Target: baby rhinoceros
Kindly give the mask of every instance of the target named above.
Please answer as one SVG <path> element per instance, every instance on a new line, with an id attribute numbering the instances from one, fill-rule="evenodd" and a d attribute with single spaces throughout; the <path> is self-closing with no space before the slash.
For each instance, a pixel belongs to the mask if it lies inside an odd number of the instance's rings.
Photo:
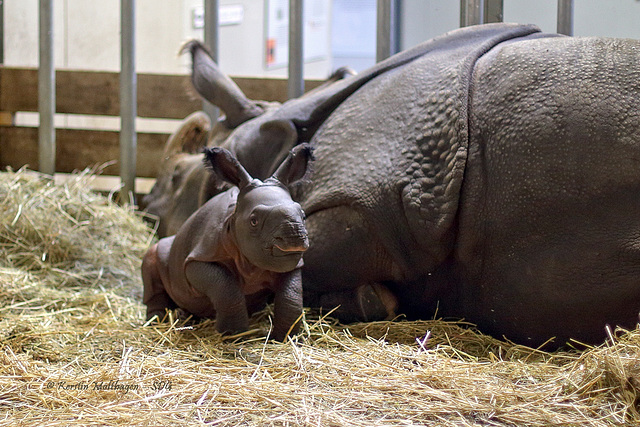
<path id="1" fill-rule="evenodd" d="M 209 200 L 184 223 L 175 236 L 164 238 L 149 249 L 143 261 L 144 302 L 147 306 L 147 318 L 164 316 L 166 308 L 179 307 L 199 317 L 216 317 L 216 329 L 222 333 L 236 333 L 248 329 L 248 311 L 245 297 L 269 290 L 274 293 L 274 321 L 272 338 L 283 341 L 289 331 L 296 331 L 296 324 L 302 312 L 302 289 L 301 278 L 302 256 L 309 246 L 304 213 L 300 205 L 292 200 L 288 187 L 305 176 L 312 158 L 312 148 L 306 143 L 295 147 L 271 177 L 263 181 L 252 178 L 232 154 L 226 150 L 218 147 L 205 149 L 205 162 L 219 178 L 235 186 Z"/>

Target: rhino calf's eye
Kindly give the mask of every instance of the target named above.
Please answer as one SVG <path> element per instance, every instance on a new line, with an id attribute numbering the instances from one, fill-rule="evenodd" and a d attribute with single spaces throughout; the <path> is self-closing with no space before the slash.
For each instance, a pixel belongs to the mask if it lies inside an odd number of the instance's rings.
<path id="1" fill-rule="evenodd" d="M 250 225 L 254 227 L 258 225 L 258 220 L 256 216 L 254 215 L 253 214 L 250 218 Z"/>

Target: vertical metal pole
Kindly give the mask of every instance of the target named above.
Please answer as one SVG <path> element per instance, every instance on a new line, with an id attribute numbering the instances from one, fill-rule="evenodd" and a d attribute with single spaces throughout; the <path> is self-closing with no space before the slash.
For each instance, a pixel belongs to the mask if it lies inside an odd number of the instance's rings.
<path id="1" fill-rule="evenodd" d="M 135 62 L 135 0 L 121 0 L 121 61 L 120 84 L 120 111 L 121 119 L 120 142 L 120 173 L 122 185 L 121 196 L 121 201 L 127 201 L 128 194 L 135 196 L 135 188 L 137 145 L 137 138 L 135 122 L 137 114 L 137 80 Z M 135 198 L 131 201 L 135 203 Z"/>
<path id="2" fill-rule="evenodd" d="M 485 0 L 484 8 L 483 23 L 490 23 L 503 22 L 503 0 Z"/>
<path id="3" fill-rule="evenodd" d="M 204 17 L 205 21 L 204 26 L 204 42 L 211 54 L 214 61 L 218 64 L 219 58 L 219 4 L 218 0 L 204 0 Z M 219 112 L 218 108 L 207 101 L 203 99 L 203 109 L 208 115 L 211 121 L 212 125 L 216 123 L 219 116 Z"/>
<path id="4" fill-rule="evenodd" d="M 56 153 L 55 126 L 54 122 L 56 97 L 55 88 L 54 47 L 53 30 L 53 0 L 39 0 L 39 68 L 38 72 L 39 126 L 39 170 L 43 173 L 52 175 L 55 173 Z"/>
<path id="5" fill-rule="evenodd" d="M 573 33 L 573 0 L 558 0 L 557 28 L 557 33 L 571 36 Z"/>
<path id="6" fill-rule="evenodd" d="M 481 24 L 484 22 L 484 0 L 461 0 L 461 17 L 460 26 L 462 27 Z"/>
<path id="7" fill-rule="evenodd" d="M 304 92 L 303 55 L 303 0 L 289 0 L 289 53 L 288 76 L 288 95 L 289 99 L 300 97 Z"/>
<path id="8" fill-rule="evenodd" d="M 397 0 L 377 0 L 377 26 L 376 49 L 376 62 L 379 62 L 398 52 L 397 4 Z"/>
<path id="9" fill-rule="evenodd" d="M 0 65 L 5 63 L 4 62 L 4 1 L 0 0 Z"/>

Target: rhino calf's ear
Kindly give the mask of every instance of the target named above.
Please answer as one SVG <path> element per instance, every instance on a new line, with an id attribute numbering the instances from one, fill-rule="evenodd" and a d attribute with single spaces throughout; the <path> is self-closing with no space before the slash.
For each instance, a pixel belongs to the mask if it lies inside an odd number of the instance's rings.
<path id="1" fill-rule="evenodd" d="M 304 178 L 308 171 L 311 163 L 314 159 L 313 154 L 313 149 L 310 144 L 306 143 L 295 146 L 273 175 L 273 177 L 286 186 L 288 186 Z"/>
<path id="2" fill-rule="evenodd" d="M 232 154 L 226 149 L 219 147 L 214 147 L 212 148 L 205 148 L 203 152 L 205 155 L 204 161 L 205 165 L 213 171 L 217 176 L 233 185 L 242 188 L 248 184 L 253 179 L 244 168 Z"/>

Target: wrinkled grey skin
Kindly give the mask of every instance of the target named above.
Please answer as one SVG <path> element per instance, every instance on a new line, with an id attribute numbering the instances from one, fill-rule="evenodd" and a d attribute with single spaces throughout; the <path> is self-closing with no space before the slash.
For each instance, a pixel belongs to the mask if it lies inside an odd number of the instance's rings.
<path id="1" fill-rule="evenodd" d="M 140 208 L 157 219 L 157 233 L 160 238 L 174 235 L 189 216 L 214 195 L 228 188 L 227 183 L 219 181 L 216 176 L 206 173 L 202 160 L 203 147 L 219 146 L 225 148 L 238 157 L 251 175 L 263 180 L 272 174 L 291 148 L 299 142 L 294 126 L 289 121 L 271 117 L 281 104 L 274 102 L 255 101 L 247 98 L 232 80 L 218 71 L 204 46 L 194 41 L 186 44 L 182 51 L 192 53 L 194 69 L 194 86 L 204 93 L 205 98 L 221 108 L 225 114 L 212 128 L 208 115 L 200 110 L 187 117 L 166 143 L 156 182 L 150 193 L 141 198 Z M 333 83 L 355 73 L 346 66 L 337 70 L 324 84 L 304 95 L 301 100 L 322 91 Z M 240 126 L 246 121 L 251 122 L 246 126 Z M 258 136 L 248 139 L 247 134 Z"/>
<path id="2" fill-rule="evenodd" d="M 319 102 L 290 119 L 300 134 L 298 123 L 315 123 L 309 139 L 317 151 L 313 181 L 301 188 L 297 197 L 306 213 L 310 243 L 303 271 L 305 305 L 330 308 L 337 302 L 348 308 L 363 303 L 356 290 L 364 289 L 389 290 L 398 301 L 398 311 L 412 317 L 453 316 L 474 322 L 485 332 L 536 347 L 555 336 L 555 347 L 571 339 L 595 344 L 605 338 L 605 325 L 635 327 L 640 307 L 640 44 L 637 40 L 555 37 L 538 34 L 536 27 L 495 24 L 462 29 L 425 43 L 420 54 L 403 53 L 375 67 L 386 67 L 352 90 L 356 76 L 334 84 L 325 99 L 341 100 L 327 109 Z M 289 112 L 284 104 L 277 112 Z"/>
<path id="3" fill-rule="evenodd" d="M 295 147 L 275 173 L 263 182 L 251 177 L 229 151 L 218 147 L 205 150 L 206 161 L 218 178 L 227 182 L 234 187 L 209 200 L 182 225 L 175 236 L 163 238 L 148 251 L 143 261 L 144 302 L 147 306 L 147 318 L 163 318 L 167 308 L 179 307 L 198 317 L 216 317 L 216 329 L 224 334 L 246 331 L 256 294 L 261 298 L 266 291 L 275 294 L 273 338 L 283 341 L 289 331 L 297 332 L 297 322 L 302 312 L 302 290 L 301 279 L 302 255 L 310 246 L 304 223 L 304 214 L 300 205 L 292 200 L 288 188 L 305 176 L 312 157 L 311 149 L 306 143 Z"/>

